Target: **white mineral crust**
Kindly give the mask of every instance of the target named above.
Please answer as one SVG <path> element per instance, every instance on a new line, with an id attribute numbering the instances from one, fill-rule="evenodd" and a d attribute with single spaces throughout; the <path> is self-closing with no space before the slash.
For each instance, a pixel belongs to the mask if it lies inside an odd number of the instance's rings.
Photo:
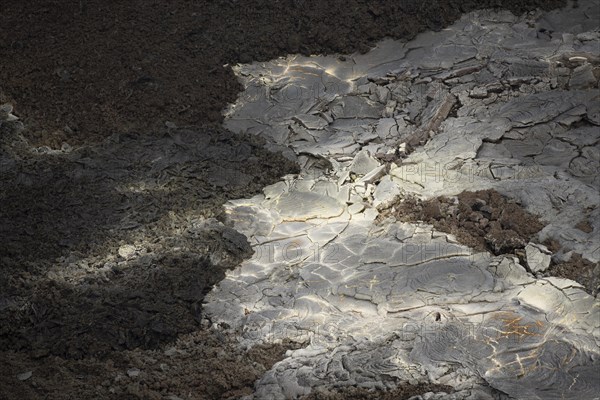
<path id="1" fill-rule="evenodd" d="M 579 1 L 579 7 L 517 17 L 507 12 L 472 12 L 444 31 L 423 33 L 410 42 L 383 40 L 367 55 L 292 57 L 238 66 L 234 69 L 246 90 L 226 111 L 226 126 L 232 130 L 264 136 L 271 146 L 286 146 L 292 149 L 303 169 L 301 173 L 264 189 L 264 195 L 228 202 L 227 211 L 233 226 L 247 236 L 256 254 L 232 272 L 205 298 L 205 311 L 214 323 L 224 322 L 241 332 L 240 343 L 246 346 L 289 339 L 302 343 L 304 348 L 290 352 L 258 381 L 253 399 L 292 399 L 317 389 L 350 386 L 387 389 L 407 383 L 434 382 L 453 386 L 456 392 L 436 399 L 491 398 L 494 388 L 516 399 L 597 399 L 600 392 L 600 309 L 598 300 L 586 293 L 578 283 L 560 278 L 535 278 L 515 258 L 477 253 L 428 225 L 403 223 L 389 219 L 376 225 L 377 206 L 407 193 L 424 198 L 492 188 L 516 200 L 547 225 L 535 240 L 536 244 L 550 238 L 594 263 L 600 261 L 599 175 L 600 151 L 600 100 L 598 80 L 600 68 L 599 1 Z M 526 255 L 535 272 L 546 268 L 550 255 L 532 244 Z M 409 156 L 385 163 L 375 155 L 393 155 L 407 144 L 415 150 Z M 587 234 L 574 226 L 585 219 L 593 229 Z M 552 32 L 550 36 L 538 34 L 540 27 Z"/>

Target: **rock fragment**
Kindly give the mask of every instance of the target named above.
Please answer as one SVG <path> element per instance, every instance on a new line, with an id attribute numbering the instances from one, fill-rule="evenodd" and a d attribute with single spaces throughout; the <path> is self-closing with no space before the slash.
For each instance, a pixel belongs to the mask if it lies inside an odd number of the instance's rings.
<path id="1" fill-rule="evenodd" d="M 544 246 L 539 244 L 529 243 L 525 248 L 527 264 L 530 270 L 535 273 L 538 272 L 543 272 L 547 270 L 550 265 L 551 259 L 551 254 L 549 250 Z"/>

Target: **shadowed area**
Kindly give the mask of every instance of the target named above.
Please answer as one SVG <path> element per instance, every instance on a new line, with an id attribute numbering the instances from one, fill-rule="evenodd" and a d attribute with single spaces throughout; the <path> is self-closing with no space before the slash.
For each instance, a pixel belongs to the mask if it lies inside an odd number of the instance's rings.
<path id="1" fill-rule="evenodd" d="M 232 134 L 221 129 L 172 129 L 152 136 L 130 135 L 115 136 L 98 145 L 69 151 L 42 151 L 30 155 L 25 148 L 10 147 L 5 139 L 14 134 L 6 123 L 1 129 L 5 140 L 0 160 L 5 167 L 0 179 L 1 192 L 0 233 L 3 238 L 0 248 L 2 264 L 0 307 L 2 350 L 30 351 L 38 357 L 50 354 L 78 358 L 91 355 L 105 355 L 112 351 L 139 347 L 152 348 L 199 328 L 202 299 L 212 286 L 225 276 L 225 272 L 253 253 L 244 237 L 216 220 L 222 213 L 222 202 L 253 192 L 295 170 L 294 164 L 279 155 L 266 151 L 258 138 Z"/>

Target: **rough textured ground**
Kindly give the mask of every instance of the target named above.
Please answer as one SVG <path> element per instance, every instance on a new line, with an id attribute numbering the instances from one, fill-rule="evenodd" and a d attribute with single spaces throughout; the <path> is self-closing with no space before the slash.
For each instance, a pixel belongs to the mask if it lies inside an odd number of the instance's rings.
<path id="1" fill-rule="evenodd" d="M 223 68 L 224 64 L 268 59 L 291 53 L 312 54 L 326 52 L 350 53 L 356 50 L 366 51 L 375 41 L 385 36 L 407 38 L 424 29 L 440 29 L 455 20 L 464 12 L 477 8 L 501 6 L 520 13 L 538 6 L 551 9 L 565 3 L 561 0 L 497 1 L 474 1 L 448 0 L 423 3 L 416 1 L 394 1 L 338 0 L 325 3 L 317 0 L 251 1 L 140 0 L 126 2 L 94 0 L 25 0 L 3 4 L 0 13 L 0 54 L 2 61 L 0 72 L 0 103 L 9 100 L 15 104 L 18 113 L 27 119 L 27 138 L 35 144 L 60 148 L 62 143 L 79 144 L 101 139 L 123 130 L 143 132 L 171 121 L 181 125 L 220 122 L 222 107 L 235 100 L 240 88 L 230 68 Z"/>
<path id="2" fill-rule="evenodd" d="M 239 350 L 232 339 L 208 330 L 198 330 L 193 333 L 182 335 L 174 342 L 160 349 L 148 350 L 141 349 L 112 352 L 110 356 L 101 358 L 89 357 L 79 360 L 57 357 L 35 358 L 23 352 L 5 351 L 0 352 L 3 361 L 0 380 L 0 398 L 9 400 L 16 399 L 123 399 L 182 399 L 189 398 L 206 400 L 219 399 L 233 399 L 252 393 L 254 381 L 283 356 L 286 349 L 294 346 L 287 344 L 257 346 L 248 351 Z M 31 372 L 31 377 L 21 383 L 14 375 Z"/>
<path id="3" fill-rule="evenodd" d="M 378 399 L 385 400 L 406 400 L 414 396 L 415 393 L 423 393 L 442 392 L 451 393 L 453 389 L 449 386 L 428 384 L 412 385 L 408 384 L 399 388 L 387 391 L 370 391 L 366 389 L 356 388 L 349 388 L 337 391 L 328 391 L 316 392 L 306 396 L 302 397 L 302 400 L 374 400 Z"/>
<path id="4" fill-rule="evenodd" d="M 0 223 L 3 274 L 0 280 L 3 296 L 1 320 L 2 350 L 28 350 L 39 356 L 50 354 L 78 358 L 90 355 L 105 355 L 111 351 L 138 347 L 151 348 L 198 328 L 201 299 L 212 285 L 223 278 L 226 271 L 253 253 L 243 236 L 217 222 L 223 201 L 260 190 L 263 186 L 294 170 L 294 165 L 280 156 L 268 152 L 253 138 L 236 136 L 221 130 L 188 130 L 166 132 L 152 136 L 127 135 L 116 137 L 100 146 L 51 155 L 41 154 L 18 163 L 0 176 L 0 186 L 14 188 L 1 194 L 3 206 Z M 181 228 L 182 221 L 192 221 L 192 227 Z"/>
<path id="5" fill-rule="evenodd" d="M 489 2 L 440 1 L 431 3 L 384 1 L 280 1 L 219 1 L 40 1 L 31 0 L 0 5 L 0 104 L 10 102 L 25 125 L 7 119 L 10 112 L 0 108 L 0 398 L 83 398 L 198 399 L 235 398 L 252 393 L 256 381 L 298 343 L 287 342 L 241 349 L 233 332 L 203 325 L 202 299 L 212 286 L 252 253 L 245 239 L 224 224 L 221 206 L 226 200 L 249 197 L 285 174 L 297 172 L 296 165 L 263 149 L 263 143 L 251 135 L 233 135 L 220 128 L 223 107 L 234 100 L 241 88 L 227 64 L 269 59 L 290 53 L 364 52 L 381 37 L 410 38 L 423 29 L 440 29 L 474 7 L 503 6 L 519 13 L 537 6 L 552 8 L 563 1 Z M 445 387 L 418 383 L 384 393 L 354 389 L 314 394 L 334 398 L 414 394 L 445 391 Z"/>
<path id="6" fill-rule="evenodd" d="M 134 398 L 153 399 L 188 397 L 201 399 L 232 398 L 252 392 L 253 382 L 281 356 L 289 345 L 270 345 L 245 351 L 234 349 L 232 339 L 201 326 L 202 298 L 216 282 L 253 252 L 243 236 L 216 220 L 222 217 L 222 202 L 255 192 L 298 168 L 282 156 L 267 152 L 257 137 L 234 135 L 222 129 L 200 128 L 170 129 L 143 136 L 134 134 L 115 135 L 99 145 L 53 152 L 43 149 L 35 153 L 19 138 L 20 124 L 0 118 L 0 164 L 4 173 L 0 176 L 2 211 L 0 215 L 1 251 L 0 344 L 1 372 L 0 399 Z"/>

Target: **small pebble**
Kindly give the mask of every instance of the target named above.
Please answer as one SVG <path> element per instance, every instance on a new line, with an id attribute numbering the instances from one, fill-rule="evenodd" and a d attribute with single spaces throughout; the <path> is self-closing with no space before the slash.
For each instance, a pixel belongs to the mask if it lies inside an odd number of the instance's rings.
<path id="1" fill-rule="evenodd" d="M 32 371 L 28 371 L 17 375 L 17 379 L 21 381 L 24 381 L 32 377 Z"/>
<path id="2" fill-rule="evenodd" d="M 136 252 L 136 250 L 135 246 L 131 245 L 123 245 L 118 249 L 118 253 L 121 258 L 128 259 L 133 258 Z"/>

